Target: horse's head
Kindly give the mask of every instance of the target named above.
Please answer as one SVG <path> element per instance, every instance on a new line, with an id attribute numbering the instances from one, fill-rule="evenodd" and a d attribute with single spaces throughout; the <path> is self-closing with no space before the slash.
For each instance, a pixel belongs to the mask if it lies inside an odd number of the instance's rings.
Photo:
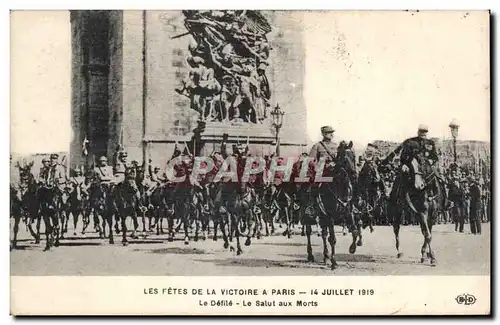
<path id="1" fill-rule="evenodd" d="M 137 168 L 136 168 L 132 166 L 127 166 L 125 169 L 125 174 L 124 172 L 125 178 L 125 179 L 130 180 L 135 180 L 137 177 Z"/>
<path id="2" fill-rule="evenodd" d="M 380 176 L 377 170 L 378 168 L 377 164 L 372 160 L 366 160 L 360 172 L 360 179 L 362 178 L 369 183 L 373 184 L 377 184 L 381 181 Z"/>
<path id="3" fill-rule="evenodd" d="M 336 166 L 340 168 L 344 168 L 350 175 L 356 175 L 356 156 L 353 147 L 353 143 L 351 140 L 348 144 L 344 141 L 341 141 L 338 147 L 337 152 L 336 162 Z"/>
<path id="4" fill-rule="evenodd" d="M 18 162 L 16 164 L 17 169 L 18 167 L 20 179 L 21 184 L 28 184 L 33 178 L 33 176 L 31 170 L 33 166 L 34 162 L 32 161 L 28 163 L 27 164 L 24 160 L 23 165 Z"/>

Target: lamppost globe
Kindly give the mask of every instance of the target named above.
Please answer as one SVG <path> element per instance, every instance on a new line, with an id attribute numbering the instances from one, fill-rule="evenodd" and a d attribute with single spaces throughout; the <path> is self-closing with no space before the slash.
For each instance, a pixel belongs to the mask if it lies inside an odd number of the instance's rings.
<path id="1" fill-rule="evenodd" d="M 273 126 L 277 129 L 281 128 L 283 121 L 283 114 L 284 116 L 285 112 L 283 112 L 278 104 L 271 112 L 271 113 L 273 120 Z"/>
<path id="2" fill-rule="evenodd" d="M 280 147 L 279 138 L 279 132 L 283 122 L 283 117 L 285 113 L 285 112 L 281 111 L 279 104 L 277 104 L 275 108 L 272 110 L 270 114 L 271 114 L 273 123 L 272 124 L 275 129 L 276 143 L 276 153 L 279 157 L 280 152 L 279 147 Z"/>
<path id="3" fill-rule="evenodd" d="M 458 136 L 458 133 L 459 125 L 455 118 L 450 123 L 449 125 L 453 139 L 454 162 L 455 166 L 457 163 L 457 159 L 456 140 Z"/>
<path id="4" fill-rule="evenodd" d="M 453 138 L 457 138 L 458 137 L 458 133 L 459 125 L 458 123 L 454 118 L 450 123 L 449 125 L 451 132 Z"/>

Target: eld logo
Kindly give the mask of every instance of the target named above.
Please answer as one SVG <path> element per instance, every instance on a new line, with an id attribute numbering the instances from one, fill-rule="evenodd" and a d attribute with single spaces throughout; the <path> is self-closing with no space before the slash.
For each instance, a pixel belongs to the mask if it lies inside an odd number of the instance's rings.
<path id="1" fill-rule="evenodd" d="M 470 294 L 461 294 L 463 295 L 458 295 L 455 299 L 458 304 L 471 305 L 473 305 L 476 301 L 476 297 Z"/>

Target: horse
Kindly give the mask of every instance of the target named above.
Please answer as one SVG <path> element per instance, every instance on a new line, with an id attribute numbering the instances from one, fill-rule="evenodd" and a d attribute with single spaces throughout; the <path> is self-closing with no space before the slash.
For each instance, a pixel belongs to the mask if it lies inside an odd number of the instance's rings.
<path id="1" fill-rule="evenodd" d="M 91 184 L 90 189 L 90 208 L 93 213 L 94 221 L 94 226 L 99 235 L 100 238 L 106 238 L 106 223 L 109 228 L 109 244 L 114 244 L 113 229 L 113 216 L 116 212 L 116 208 L 112 193 L 112 185 L 108 182 L 99 182 L 94 176 L 89 175 Z M 100 221 L 102 221 L 102 229 L 101 226 Z M 100 216 L 102 220 L 98 220 Z"/>
<path id="2" fill-rule="evenodd" d="M 138 214 L 140 203 L 139 199 L 136 195 L 136 189 L 137 169 L 134 167 L 126 166 L 124 175 L 125 177 L 124 181 L 116 185 L 113 192 L 113 196 L 116 207 L 117 222 L 120 219 L 122 238 L 122 246 L 128 246 L 127 233 L 127 227 L 126 223 L 127 217 L 131 217 L 133 222 L 134 228 L 131 235 L 131 238 L 136 239 L 138 238 L 136 232 L 138 228 Z"/>
<path id="3" fill-rule="evenodd" d="M 74 230 L 73 234 L 76 235 L 76 231 L 80 215 L 82 215 L 82 219 L 83 225 L 82 232 L 83 236 L 90 222 L 90 195 L 87 186 L 88 178 L 85 178 L 84 183 L 77 183 L 73 182 L 69 188 L 69 205 L 67 210 L 68 216 L 71 214 L 73 218 L 73 224 Z"/>
<path id="4" fill-rule="evenodd" d="M 415 213 L 418 219 L 424 239 L 424 242 L 421 248 L 421 263 L 424 263 L 429 257 L 431 266 L 435 266 L 437 262 L 434 252 L 431 246 L 432 238 L 432 228 L 436 221 L 437 214 L 440 209 L 444 209 L 447 202 L 445 189 L 436 172 L 427 158 L 417 155 L 408 163 L 409 171 L 405 174 L 401 173 L 394 184 L 388 204 L 388 210 L 389 218 L 393 220 L 393 228 L 397 253 L 397 257 L 400 258 L 404 255 L 400 250 L 400 245 L 399 234 L 402 221 L 402 212 L 407 209 Z"/>
<path id="5" fill-rule="evenodd" d="M 359 234 L 359 230 L 356 226 L 352 210 L 352 206 L 353 188 L 356 175 L 355 158 L 355 154 L 352 148 L 352 141 L 347 145 L 343 140 L 339 145 L 335 161 L 335 165 L 326 169 L 326 177 L 332 177 L 332 181 L 320 183 L 316 190 L 317 194 L 316 199 L 316 205 L 319 211 L 319 221 L 322 231 L 321 235 L 323 242 L 323 256 L 325 264 L 330 257 L 332 271 L 339 266 L 335 259 L 335 252 L 336 238 L 334 230 L 335 223 L 343 219 L 347 222 L 351 230 L 353 241 L 349 248 L 349 253 L 354 254 L 356 250 L 356 241 Z M 314 261 L 310 237 L 311 233 L 311 225 L 308 223 L 306 227 L 308 262 Z M 332 251 L 330 256 L 328 249 L 327 239 L 327 235 Z"/>
<path id="6" fill-rule="evenodd" d="M 30 172 L 34 162 L 32 162 L 24 166 L 16 164 L 19 172 L 19 184 L 11 184 L 10 189 L 10 207 L 11 215 L 14 219 L 13 233 L 14 232 L 11 249 L 17 249 L 17 239 L 21 218 L 23 218 L 26 225 L 31 234 L 35 239 L 36 244 L 40 243 L 40 230 L 41 218 L 39 212 L 39 207 L 37 195 L 37 186 L 33 174 Z M 36 234 L 32 228 L 32 223 L 35 219 L 37 220 L 36 229 Z"/>
<path id="7" fill-rule="evenodd" d="M 380 211 L 380 204 L 382 195 L 385 195 L 382 180 L 377 170 L 378 166 L 374 161 L 366 160 L 361 169 L 358 179 L 358 194 L 366 204 L 363 215 L 367 216 L 366 221 L 370 228 L 370 232 L 374 232 L 374 217 L 375 213 L 381 214 Z"/>
<path id="8" fill-rule="evenodd" d="M 62 206 L 62 190 L 57 186 L 49 184 L 42 184 L 38 189 L 37 194 L 40 205 L 40 213 L 44 221 L 45 228 L 46 244 L 44 251 L 48 251 L 52 246 L 58 247 L 61 236 L 61 227 L 60 218 Z"/>

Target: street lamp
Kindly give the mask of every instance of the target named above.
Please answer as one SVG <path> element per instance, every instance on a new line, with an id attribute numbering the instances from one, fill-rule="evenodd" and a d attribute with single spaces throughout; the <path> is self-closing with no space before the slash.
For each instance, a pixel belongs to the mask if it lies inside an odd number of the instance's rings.
<path id="1" fill-rule="evenodd" d="M 458 133 L 459 125 L 455 118 L 450 123 L 449 125 L 453 139 L 454 160 L 455 165 L 457 164 L 457 160 L 456 141 L 457 136 L 458 138 Z"/>
<path id="2" fill-rule="evenodd" d="M 279 157 L 280 153 L 279 132 L 282 126 L 283 121 L 283 117 L 285 113 L 280 108 L 279 104 L 276 105 L 276 106 L 270 113 L 272 117 L 272 121 L 273 121 L 272 125 L 275 129 L 276 145 L 276 155 Z"/>

